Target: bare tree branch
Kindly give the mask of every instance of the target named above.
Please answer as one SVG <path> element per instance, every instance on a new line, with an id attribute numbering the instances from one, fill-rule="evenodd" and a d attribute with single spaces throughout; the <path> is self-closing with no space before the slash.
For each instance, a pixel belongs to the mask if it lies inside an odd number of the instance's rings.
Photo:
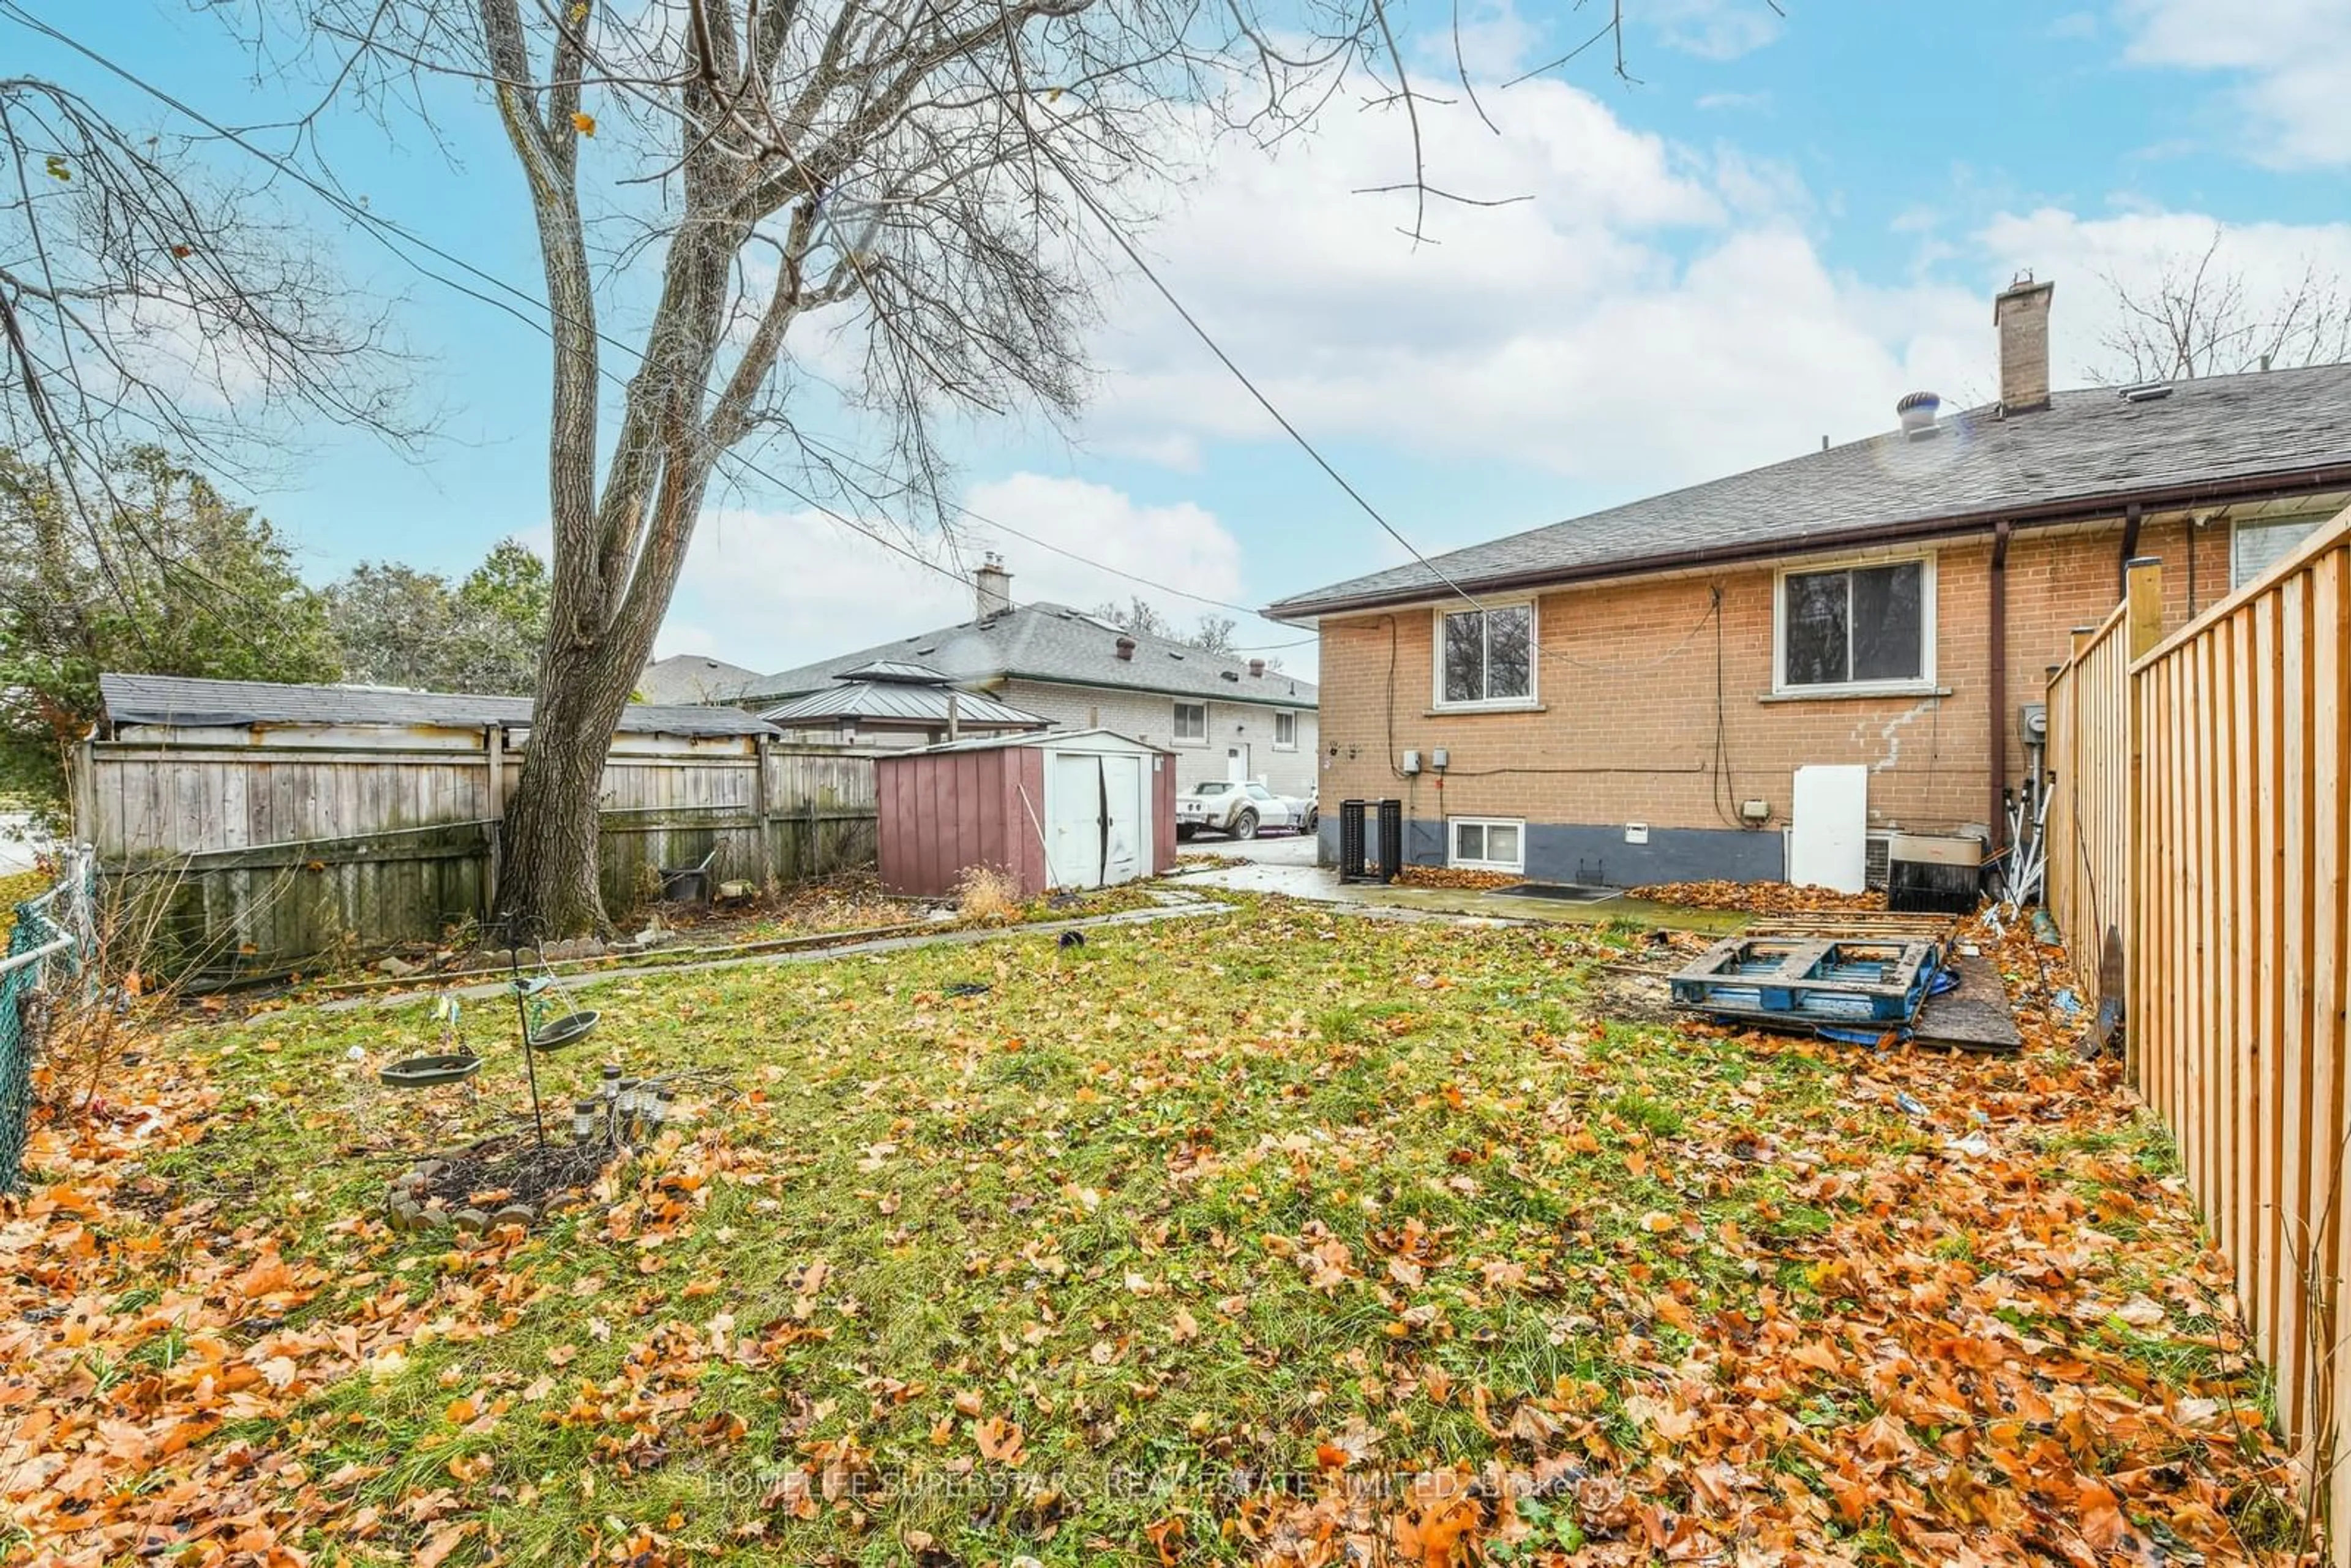
<path id="1" fill-rule="evenodd" d="M 2101 275 L 2121 319 L 2099 339 L 2105 358 L 2091 371 L 2095 380 L 2111 384 L 2165 382 L 2351 360 L 2351 298 L 2341 277 L 2305 262 L 2299 277 L 2257 299 L 2244 274 L 2220 264 L 2225 234 L 2217 226 L 2200 254 L 2174 253 L 2162 258 L 2151 282 L 2127 281 L 2110 269 Z"/>

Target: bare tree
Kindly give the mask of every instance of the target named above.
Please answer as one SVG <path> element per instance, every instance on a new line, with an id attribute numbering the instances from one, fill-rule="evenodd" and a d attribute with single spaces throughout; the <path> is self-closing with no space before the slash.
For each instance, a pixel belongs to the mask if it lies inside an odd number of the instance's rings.
<path id="1" fill-rule="evenodd" d="M 1212 653 L 1230 655 L 1235 649 L 1238 626 L 1234 619 L 1228 616 L 1204 614 L 1200 618 L 1194 631 L 1186 640 L 1194 646 Z"/>
<path id="2" fill-rule="evenodd" d="M 503 902 L 518 930 L 549 936 L 602 925 L 595 876 L 598 788 L 607 742 L 660 626 L 717 465 L 760 436 L 790 436 L 791 393 L 814 373 L 795 352 L 815 318 L 854 328 L 861 359 L 836 384 L 883 435 L 891 495 L 798 445 L 797 471 L 850 494 L 862 510 L 891 502 L 939 516 L 942 466 L 931 427 L 942 409 L 1074 411 L 1087 385 L 1082 340 L 1101 272 L 1094 224 L 1132 222 L 1131 183 L 1164 173 L 1181 140 L 1209 120 L 1283 135 L 1372 44 L 1374 13 L 1332 7 L 1317 30 L 1279 37 L 1238 7 L 1202 8 L 1186 0 L 937 0 L 914 7 L 870 0 L 656 0 L 622 8 L 590 0 L 310 0 L 304 19 L 339 52 L 333 80 L 390 119 L 423 102 L 433 78 L 465 78 L 491 102 L 520 172 L 538 237 L 551 331 L 551 612 L 527 763 L 505 824 Z M 590 153 L 618 168 L 617 182 L 589 180 Z M 620 336 L 608 325 L 650 305 L 643 327 Z"/>
<path id="3" fill-rule="evenodd" d="M 299 422 L 319 418 L 412 442 L 424 428 L 406 413 L 407 365 L 389 329 L 390 304 L 354 312 L 347 277 L 298 231 L 283 222 L 256 183 L 222 183 L 180 137 L 140 136 L 120 128 L 79 94 L 38 78 L 0 78 L 0 445 L 43 455 L 68 477 L 98 478 L 119 454 L 150 445 L 232 474 L 246 467 L 262 441 L 277 447 Z"/>
<path id="4" fill-rule="evenodd" d="M 943 413 L 1070 413 L 1088 389 L 1083 341 L 1109 257 L 1144 265 L 1130 237 L 1139 188 L 1168 178 L 1204 134 L 1232 131 L 1269 145 L 1303 128 L 1343 89 L 1401 113 L 1414 173 L 1402 185 L 1417 240 L 1431 197 L 1464 201 L 1428 182 L 1420 106 L 1437 101 L 1415 83 L 1383 0 L 1305 0 L 1274 14 L 1253 0 L 206 0 L 238 20 L 265 67 L 294 63 L 272 52 L 290 35 L 318 49 L 325 101 L 356 99 L 388 125 L 426 123 L 453 80 L 469 84 L 494 110 L 528 194 L 542 264 L 550 355 L 551 608 L 526 767 L 505 822 L 503 904 L 518 932 L 548 936 L 603 925 L 595 875 L 598 788 L 608 739 L 664 614 L 709 487 L 752 473 L 811 502 L 748 455 L 777 451 L 799 483 L 910 531 L 948 521 L 935 423 Z M 845 465 L 793 426 L 797 395 L 820 382 L 861 415 L 869 455 Z M 1612 0 L 1598 37 L 1621 37 L 1622 0 Z M 324 168 L 303 183 L 339 193 Z"/>
<path id="5" fill-rule="evenodd" d="M 2340 277 L 2306 263 L 2296 280 L 2275 292 L 2256 292 L 2242 273 L 2217 264 L 2224 235 L 2217 226 L 2201 254 L 2174 253 L 2164 257 L 2151 284 L 2127 282 L 2111 270 L 2101 275 L 2120 313 L 2120 323 L 2100 338 L 2106 359 L 2092 374 L 2107 384 L 2170 381 L 2351 360 L 2351 304 Z"/>

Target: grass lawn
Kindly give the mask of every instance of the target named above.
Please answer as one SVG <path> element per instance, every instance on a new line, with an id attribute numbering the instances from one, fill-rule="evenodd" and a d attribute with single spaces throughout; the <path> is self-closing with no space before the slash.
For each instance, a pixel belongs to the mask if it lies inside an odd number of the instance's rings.
<path id="1" fill-rule="evenodd" d="M 1262 903 L 1223 918 L 1105 931 L 1068 952 L 1039 935 L 860 959 L 680 975 L 597 987 L 603 1032 L 552 1066 L 550 1103 L 569 1100 L 604 1061 L 676 1076 L 691 1116 L 540 1234 L 466 1244 L 389 1231 L 380 1200 L 406 1157 L 514 1121 L 523 1076 L 506 1013 L 469 1014 L 483 1091 L 392 1095 L 372 1071 L 434 1040 L 424 1014 L 285 1012 L 172 1035 L 91 1113 L 40 1132 L 32 1195 L 0 1224 L 1 1479 L 19 1560 L 918 1563 L 1509 1562 L 2227 1560 L 2292 1548 L 2297 1528 L 2221 1268 L 2203 1253 L 2163 1134 L 2099 1069 L 2053 1052 L 1991 1061 L 1618 1022 L 1586 1010 L 1589 982 L 1639 937 L 1602 928 L 1474 930 Z"/>

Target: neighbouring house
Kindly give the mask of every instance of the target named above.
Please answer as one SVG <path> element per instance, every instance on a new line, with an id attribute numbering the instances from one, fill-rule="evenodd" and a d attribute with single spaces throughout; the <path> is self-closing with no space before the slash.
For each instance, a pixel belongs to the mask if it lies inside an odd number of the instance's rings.
<path id="1" fill-rule="evenodd" d="M 1210 779 L 1255 779 L 1281 794 L 1305 795 L 1318 781 L 1317 687 L 1257 659 L 1220 655 L 1166 638 L 1130 631 L 1083 611 L 1052 603 L 1014 604 L 1011 575 L 992 554 L 976 575 L 975 615 L 971 621 L 878 644 L 762 678 L 734 700 L 756 711 L 772 713 L 787 701 L 824 691 L 846 674 L 879 663 L 911 663 L 939 672 L 963 691 L 976 693 L 1065 730 L 1107 729 L 1174 753 L 1179 790 Z"/>
<path id="2" fill-rule="evenodd" d="M 2007 839 L 2006 800 L 2035 775 L 2045 676 L 2067 653 L 2071 630 L 2100 622 L 2119 601 L 2127 559 L 2158 558 L 2167 631 L 2232 591 L 2344 505 L 2351 487 L 2351 366 L 2335 365 L 2144 385 L 2052 392 L 2047 345 L 2053 285 L 2025 279 L 1995 299 L 2000 401 L 1948 416 L 1928 393 L 1901 398 L 1892 429 L 1864 440 L 1286 598 L 1268 613 L 1320 630 L 1327 853 L 1339 797 L 1402 799 L 1408 862 L 1490 868 L 1549 881 L 1627 884 L 1677 878 L 1780 879 L 1804 841 L 1797 770 L 1858 784 L 1848 808 L 1875 879 L 1895 832 Z"/>
<path id="3" fill-rule="evenodd" d="M 1047 891 L 1113 885 L 1173 871 L 1176 859 L 1176 754 L 1103 728 L 989 737 L 875 758 L 879 880 L 891 892 L 935 897 L 954 895 L 967 870 L 983 866 L 1004 873 L 1022 900 Z"/>
<path id="4" fill-rule="evenodd" d="M 647 663 L 641 673 L 634 693 L 635 701 L 655 706 L 733 704 L 741 692 L 762 678 L 757 671 L 702 654 L 678 654 Z"/>
<path id="5" fill-rule="evenodd" d="M 999 702 L 983 693 L 959 690 L 942 671 L 904 661 L 878 660 L 840 673 L 830 685 L 759 711 L 759 716 L 793 740 L 886 747 L 913 747 L 1049 728 L 1048 719 Z"/>

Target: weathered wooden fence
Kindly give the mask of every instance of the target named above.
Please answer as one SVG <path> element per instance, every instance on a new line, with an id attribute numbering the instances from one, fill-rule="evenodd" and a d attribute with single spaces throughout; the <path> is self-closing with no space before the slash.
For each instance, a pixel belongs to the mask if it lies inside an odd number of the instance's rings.
<path id="1" fill-rule="evenodd" d="M 496 915 L 497 820 L 525 763 L 494 731 L 455 738 L 444 730 L 392 749 L 327 745 L 314 735 L 302 746 L 92 742 L 83 755 L 79 831 L 96 845 L 108 883 L 162 961 L 180 970 L 270 969 L 308 961 L 325 952 L 439 939 L 451 927 Z M 642 905 L 664 868 L 696 866 L 712 856 L 711 879 L 790 883 L 873 862 L 876 845 L 872 759 L 838 748 L 774 747 L 764 737 L 620 736 L 606 761 L 602 789 L 599 876 L 607 908 L 618 914 Z"/>
<path id="2" fill-rule="evenodd" d="M 2344 1294 L 2351 1280 L 2351 1230 L 2340 1211 L 2346 1151 L 2351 1145 L 2351 511 L 2261 577 L 2126 664 L 2088 641 L 2051 683 L 2053 761 L 2081 844 L 2074 858 L 2093 862 L 2122 842 L 2121 875 L 2093 892 L 2091 876 L 2049 879 L 2053 912 L 2071 942 L 2103 938 L 2102 920 L 2121 922 L 2129 1068 L 2146 1100 L 2168 1123 L 2215 1242 L 2232 1261 L 2243 1312 L 2274 1375 L 2279 1421 L 2339 1530 L 2351 1521 L 2351 1470 L 2337 1429 L 2351 1409 L 2351 1359 L 2341 1354 Z M 2062 709 L 2076 738 L 2056 741 Z"/>
<path id="3" fill-rule="evenodd" d="M 2120 988 L 2126 968 L 2131 876 L 2128 803 L 2132 745 L 2126 675 L 2130 659 L 2152 647 L 2160 632 L 2160 560 L 2146 559 L 2130 563 L 2126 599 L 2098 626 L 2075 632 L 2071 659 L 2050 682 L 2047 703 L 2050 768 L 2067 784 L 2052 796 L 2045 821 L 2047 902 L 2061 925 L 2080 996 L 2095 998 Z"/>

